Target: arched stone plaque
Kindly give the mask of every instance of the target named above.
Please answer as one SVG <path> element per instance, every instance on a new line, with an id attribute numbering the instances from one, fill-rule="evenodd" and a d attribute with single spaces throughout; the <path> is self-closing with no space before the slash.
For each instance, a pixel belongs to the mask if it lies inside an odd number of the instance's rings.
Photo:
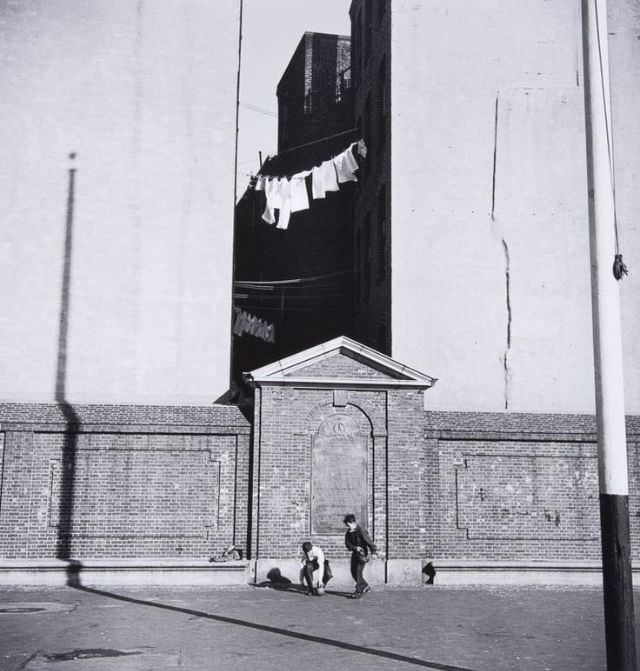
<path id="1" fill-rule="evenodd" d="M 367 434 L 361 432 L 360 425 L 346 413 L 336 413 L 324 420 L 320 425 L 313 439 L 312 456 L 311 529 L 313 534 L 329 534 L 342 533 L 345 529 L 343 522 L 344 514 L 353 513 L 363 525 L 367 526 Z"/>

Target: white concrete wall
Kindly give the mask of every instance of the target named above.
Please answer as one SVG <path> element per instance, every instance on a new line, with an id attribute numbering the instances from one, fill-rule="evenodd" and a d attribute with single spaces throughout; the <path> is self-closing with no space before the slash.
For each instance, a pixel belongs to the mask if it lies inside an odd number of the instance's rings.
<path id="1" fill-rule="evenodd" d="M 594 412 L 584 126 L 580 0 L 482 0 L 431 0 L 431 2 L 392 2 L 392 225 L 393 357 L 441 378 L 426 397 L 427 406 L 433 409 L 532 412 Z M 627 366 L 627 411 L 640 412 L 637 376 L 640 352 L 632 335 L 640 315 L 634 276 L 623 281 Z M 635 89 L 620 106 L 622 116 L 638 138 L 638 74 L 638 40 L 627 34 L 625 70 Z M 634 213 L 639 209 L 628 173 L 619 188 L 624 194 L 626 257 L 640 250 Z M 638 174 L 637 144 L 616 154 L 617 166 L 630 163 Z"/>
<path id="2" fill-rule="evenodd" d="M 71 402 L 209 403 L 228 387 L 233 204 L 233 173 L 239 0 L 19 0 L 6 0 L 0 7 L 0 286 L 0 400 L 48 400 L 54 397 L 59 357 L 59 324 L 69 168 L 76 168 L 65 396 Z"/>

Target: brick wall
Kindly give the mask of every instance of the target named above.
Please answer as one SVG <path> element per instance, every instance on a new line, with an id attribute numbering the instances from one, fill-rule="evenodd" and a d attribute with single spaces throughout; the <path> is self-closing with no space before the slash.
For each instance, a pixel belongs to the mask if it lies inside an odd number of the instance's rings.
<path id="1" fill-rule="evenodd" d="M 285 386 L 267 386 L 259 391 L 260 422 L 256 424 L 256 444 L 260 442 L 259 475 L 255 490 L 257 533 L 253 541 L 258 557 L 285 558 L 296 556 L 301 541 L 307 538 L 319 543 L 332 558 L 344 557 L 343 534 L 311 535 L 314 436 L 322 421 L 334 413 L 345 411 L 368 422 L 367 465 L 368 526 L 389 559 L 478 560 L 483 562 L 528 561 L 598 561 L 600 557 L 599 495 L 595 420 L 592 416 L 422 412 L 422 391 L 389 388 L 381 391 L 344 390 L 346 408 L 336 407 L 332 389 L 297 389 Z M 640 554 L 640 502 L 637 493 L 640 470 L 638 451 L 640 418 L 628 419 L 631 535 L 635 554 Z M 316 363 L 305 372 L 321 375 L 328 366 L 333 375 L 342 358 L 337 357 L 332 361 Z"/>
<path id="2" fill-rule="evenodd" d="M 563 415 L 427 412 L 425 432 L 427 447 L 420 460 L 423 517 L 419 552 L 424 557 L 454 559 L 561 561 L 600 560 L 600 533 L 596 430 L 594 417 L 584 415 Z M 637 487 L 640 476 L 638 453 L 640 417 L 629 417 L 628 424 L 631 535 L 634 554 L 640 553 L 640 514 Z"/>
<path id="3" fill-rule="evenodd" d="M 319 544 L 330 558 L 345 558 L 343 518 L 346 513 L 353 512 L 366 523 L 379 548 L 391 559 L 417 557 L 421 511 L 421 458 L 424 452 L 423 417 L 423 390 L 397 388 L 359 389 L 296 388 L 293 381 L 290 386 L 262 386 L 256 395 L 257 410 L 254 438 L 257 466 L 254 487 L 254 518 L 257 522 L 252 543 L 257 558 L 290 558 L 298 555 L 301 542 L 308 539 Z M 313 533 L 314 489 L 316 477 L 332 478 L 331 467 L 339 469 L 338 479 L 345 473 L 341 463 L 325 465 L 324 471 L 314 472 L 314 454 L 319 450 L 322 427 L 341 420 L 359 427 L 358 435 L 347 449 L 350 455 L 365 447 L 366 482 L 363 487 L 367 510 L 362 514 L 356 509 L 334 509 L 336 529 L 329 533 Z M 320 376 L 329 368 L 332 375 L 343 373 L 354 377 L 353 366 L 359 364 L 346 357 L 335 357 L 305 367 L 303 375 Z M 335 445 L 334 459 L 339 460 L 340 447 Z M 370 378 L 380 380 L 373 370 L 369 368 Z"/>
<path id="4" fill-rule="evenodd" d="M 340 516 L 353 510 L 336 511 L 337 531 L 312 534 L 312 500 L 319 473 L 313 452 L 320 427 L 339 415 L 356 427 L 366 468 L 366 521 L 376 541 L 390 559 L 479 560 L 488 563 L 506 561 L 598 561 L 600 557 L 596 430 L 594 418 L 586 415 L 556 415 L 422 412 L 422 391 L 409 389 L 340 389 L 266 385 L 256 391 L 255 456 L 250 464 L 250 424 L 236 407 L 199 407 L 0 405 L 0 559 L 190 557 L 204 559 L 221 552 L 231 541 L 248 548 L 247 533 L 253 533 L 250 546 L 253 557 L 294 558 L 303 539 L 316 541 L 335 559 L 345 558 Z M 640 554 L 640 455 L 640 417 L 628 417 L 631 537 L 634 555 Z M 320 361 L 314 374 L 322 374 Z"/>
<path id="5" fill-rule="evenodd" d="M 334 406 L 334 392 L 330 389 L 297 389 L 289 387 L 265 386 L 259 392 L 259 419 L 256 423 L 254 444 L 259 445 L 257 482 L 255 487 L 254 516 L 257 522 L 254 542 L 258 557 L 290 557 L 298 555 L 301 541 L 309 539 L 320 544 L 329 556 L 344 557 L 344 532 L 341 526 L 342 517 L 353 510 L 335 511 L 340 531 L 312 537 L 311 523 L 312 469 L 312 451 L 317 432 L 322 422 L 336 414 L 347 416 L 360 427 L 360 434 L 366 444 L 366 488 L 368 496 L 367 522 L 377 541 L 384 544 L 386 517 L 384 504 L 385 490 L 385 466 L 387 391 L 346 390 L 345 406 Z"/>
<path id="6" fill-rule="evenodd" d="M 388 427 L 388 466 L 387 470 L 389 542 L 387 552 L 388 559 L 413 558 L 417 556 L 416 548 L 421 526 L 421 518 L 424 512 L 420 496 L 421 482 L 420 465 L 421 457 L 424 453 L 424 438 L 420 423 L 420 419 L 423 414 L 423 392 L 412 390 L 394 390 L 389 392 Z"/>
<path id="7" fill-rule="evenodd" d="M 372 370 L 370 367 L 354 358 L 348 357 L 334 357 L 324 359 L 305 367 L 304 372 L 305 376 L 311 377 L 350 378 L 384 379 L 389 377 L 384 372 Z"/>
<path id="8" fill-rule="evenodd" d="M 232 542 L 246 548 L 249 463 L 249 425 L 237 408 L 218 406 L 208 408 L 190 407 L 4 405 L 0 407 L 0 434 L 3 438 L 0 505 L 0 559 L 181 557 L 206 558 L 219 553 Z"/>

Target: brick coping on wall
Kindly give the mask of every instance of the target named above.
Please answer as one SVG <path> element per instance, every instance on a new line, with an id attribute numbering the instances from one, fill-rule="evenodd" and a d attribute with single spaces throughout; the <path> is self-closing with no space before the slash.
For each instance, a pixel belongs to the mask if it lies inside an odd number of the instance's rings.
<path id="1" fill-rule="evenodd" d="M 139 432 L 160 431 L 164 433 L 194 433 L 218 431 L 249 434 L 251 430 L 251 423 L 242 413 L 238 406 L 228 405 L 194 406 L 120 405 L 97 404 L 15 403 L 0 403 L 0 431 L 31 431 L 35 429 L 46 431 L 69 431 L 70 423 L 75 430 L 83 431 L 110 430 L 117 431 L 125 427 L 128 432 Z"/>
<path id="2" fill-rule="evenodd" d="M 485 440 L 515 438 L 559 441 L 576 439 L 593 443 L 597 438 L 596 415 L 560 413 L 552 414 L 535 413 L 427 411 L 425 413 L 425 437 L 441 439 L 467 437 Z M 626 418 L 626 428 L 628 437 L 635 439 L 640 438 L 640 416 L 629 414 Z"/>

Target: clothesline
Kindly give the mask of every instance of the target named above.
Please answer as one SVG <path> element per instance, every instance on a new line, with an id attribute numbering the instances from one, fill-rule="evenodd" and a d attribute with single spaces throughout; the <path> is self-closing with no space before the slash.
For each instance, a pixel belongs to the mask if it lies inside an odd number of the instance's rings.
<path id="1" fill-rule="evenodd" d="M 254 190 L 264 191 L 266 198 L 266 206 L 261 219 L 270 224 L 276 224 L 276 228 L 287 229 L 291 213 L 309 209 L 309 198 L 305 177 L 312 176 L 312 199 L 324 199 L 327 192 L 339 191 L 339 184 L 351 181 L 358 181 L 355 172 L 360 168 L 353 154 L 353 148 L 357 147 L 359 157 L 366 158 L 367 150 L 363 139 L 351 143 L 345 150 L 308 170 L 304 170 L 290 177 L 260 174 L 255 178 Z"/>
<path id="2" fill-rule="evenodd" d="M 291 180 L 302 175 L 307 176 L 312 173 L 312 169 L 296 173 L 290 176 L 281 173 L 275 174 L 264 173 L 260 172 L 256 175 L 255 173 L 245 173 L 251 178 L 249 187 L 255 186 L 256 180 L 275 179 L 275 178 Z M 354 145 L 358 145 L 358 154 L 364 158 L 367 153 L 367 149 L 364 140 L 362 139 L 350 143 L 346 149 L 341 151 L 339 155 L 351 149 Z M 277 153 L 278 157 L 287 151 L 317 143 L 328 138 L 322 138 L 324 139 L 312 142 Z M 344 133 L 340 133 L 330 137 L 337 137 L 351 131 L 345 131 Z M 328 160 L 336 158 L 334 153 Z"/>
<path id="3" fill-rule="evenodd" d="M 345 131 L 328 136 L 309 142 L 286 149 L 278 152 L 278 156 L 295 150 L 309 146 L 350 133 L 359 130 L 358 127 L 354 127 Z"/>

